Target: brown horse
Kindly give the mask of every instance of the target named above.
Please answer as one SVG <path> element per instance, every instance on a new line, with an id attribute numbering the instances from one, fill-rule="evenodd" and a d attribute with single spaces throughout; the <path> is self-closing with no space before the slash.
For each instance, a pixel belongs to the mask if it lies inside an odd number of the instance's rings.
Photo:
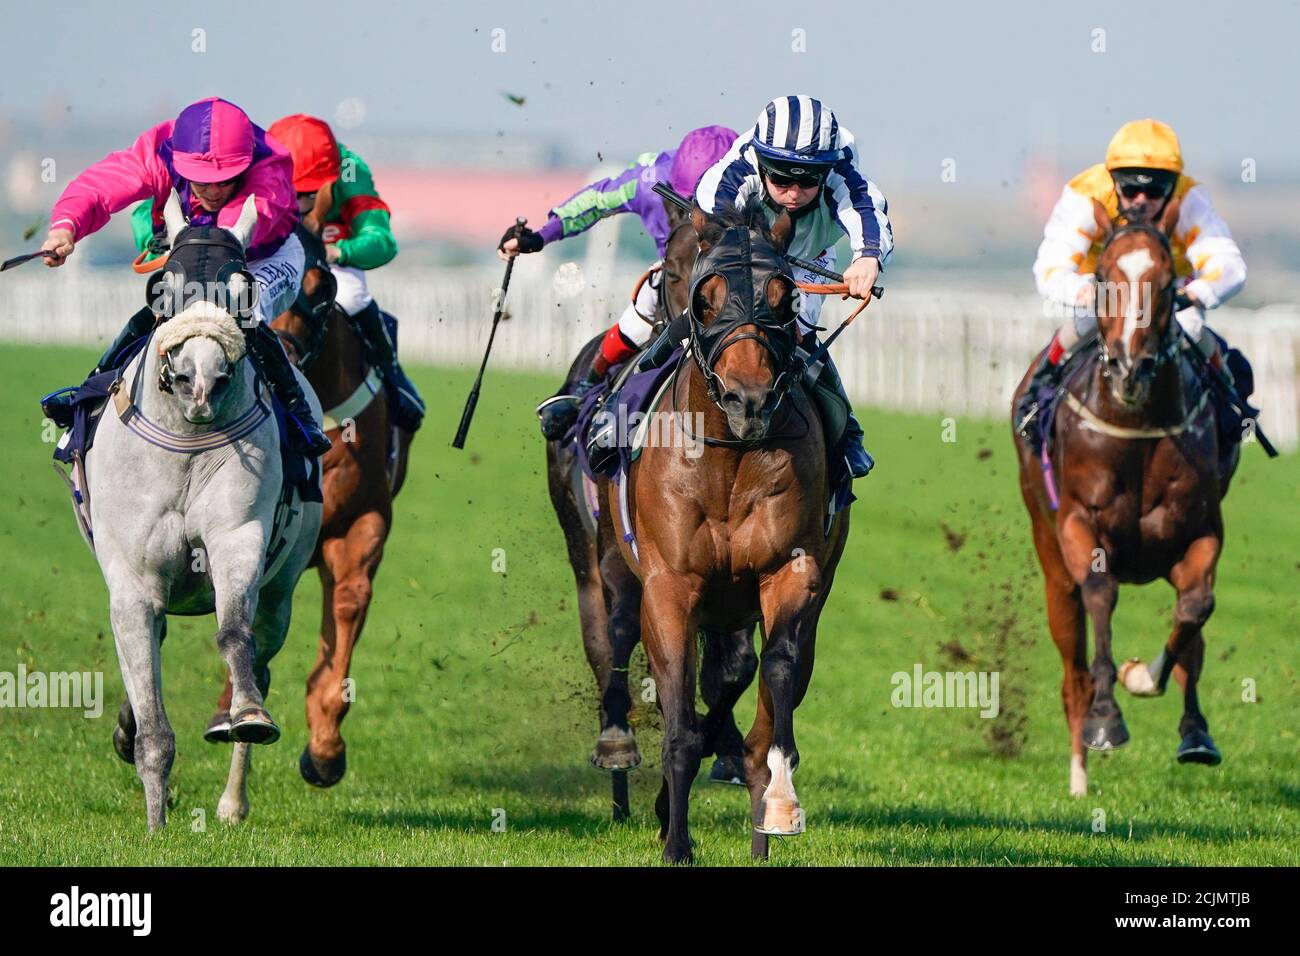
<path id="1" fill-rule="evenodd" d="M 692 216 L 701 250 L 691 278 L 691 350 L 678 366 L 671 386 L 652 410 L 658 423 L 627 478 L 626 503 L 631 540 L 618 535 L 619 548 L 642 582 L 641 629 L 664 719 L 663 780 L 656 806 L 666 861 L 691 861 L 692 849 L 687 823 L 689 793 L 703 756 L 716 746 L 717 714 L 730 710 L 753 676 L 742 667 L 720 668 L 713 711 L 701 721 L 695 710 L 697 634 L 704 632 L 703 658 L 739 659 L 738 635 L 748 643 L 753 624 L 763 624 L 757 717 L 745 741 L 745 778 L 751 794 L 754 856 L 767 856 L 769 834 L 792 835 L 803 831 L 803 817 L 791 779 L 798 762 L 792 718 L 810 683 L 818 618 L 829 592 L 848 531 L 847 509 L 827 524 L 827 454 L 819 415 L 805 389 L 794 386 L 796 323 L 793 280 L 781 257 L 794 229 L 788 214 L 769 229 L 761 205 L 754 203 L 711 219 L 697 209 Z M 603 510 L 616 514 L 623 496 L 611 486 Z"/>
<path id="2" fill-rule="evenodd" d="M 1130 225 L 1114 229 L 1103 207 L 1094 203 L 1098 239 L 1105 242 L 1096 268 L 1100 351 L 1071 374 L 1055 421 L 1050 463 L 1059 485 L 1059 509 L 1053 512 L 1042 461 L 1018 439 L 1021 491 L 1032 520 L 1034 542 L 1044 577 L 1050 629 L 1065 666 L 1062 696 L 1072 742 L 1069 785 L 1072 795 L 1087 793 L 1086 749 L 1115 749 L 1130 739 L 1114 695 L 1116 676 L 1136 696 L 1159 696 L 1172 671 L 1185 693 L 1177 760 L 1214 765 L 1221 761 L 1196 698 L 1204 651 L 1202 629 L 1214 609 L 1215 570 L 1224 539 L 1220 504 L 1237 463 L 1239 447 L 1221 448 L 1213 406 L 1186 386 L 1191 374 L 1181 353 L 1179 328 L 1173 316 L 1175 271 L 1168 240 L 1178 216 L 1178 202 L 1171 202 L 1157 225 Z M 1158 578 L 1166 578 L 1178 593 L 1173 630 L 1162 653 L 1147 667 L 1132 659 L 1117 673 L 1111 650 L 1111 621 L 1120 583 L 1147 583 Z M 1092 621 L 1096 649 L 1090 669 L 1086 662 L 1085 613 Z M 1017 399 L 1028 384 L 1028 374 L 1017 391 Z"/>
<path id="3" fill-rule="evenodd" d="M 322 620 L 318 654 L 306 684 L 306 709 L 310 739 L 298 762 L 302 776 L 310 784 L 326 788 L 337 783 L 346 771 L 346 751 L 340 728 L 353 696 L 347 684 L 351 661 L 372 597 L 372 588 L 392 522 L 392 502 L 403 485 L 412 434 L 393 427 L 378 374 L 367 365 L 362 342 L 344 315 L 334 308 L 329 311 L 317 353 L 310 355 L 304 371 L 326 410 L 325 426 L 334 444 L 322 459 L 324 512 L 320 538 L 313 562 L 319 572 L 322 590 Z M 291 310 L 276 318 L 273 325 L 294 353 L 294 342 L 309 343 L 314 331 L 311 320 Z M 322 266 L 309 269 L 302 284 L 308 298 L 328 273 Z"/>
<path id="4" fill-rule="evenodd" d="M 592 503 L 607 497 L 610 482 L 603 478 L 593 484 L 585 478 L 573 449 L 561 441 L 549 441 L 546 450 L 548 485 L 555 513 L 565 536 L 568 556 L 576 584 L 583 646 L 600 694 L 599 735 L 589 759 L 593 767 L 611 772 L 612 819 L 624 821 L 630 816 L 627 773 L 642 762 L 629 718 L 632 707 L 628 678 L 630 656 L 640 639 L 641 584 L 622 556 L 609 510 L 601 508 L 599 518 L 591 519 Z M 673 227 L 666 245 L 657 325 L 686 310 L 689 278 L 699 247 L 694 230 L 675 206 L 667 207 Z M 747 685 L 757 665 L 749 629 L 727 641 L 724 635 L 710 641 L 704 667 L 703 696 L 712 714 L 718 701 L 717 692 L 732 671 L 748 672 Z M 718 757 L 710 777 L 721 782 L 743 781 L 743 742 L 729 706 L 724 713 L 716 713 Z M 598 335 L 585 345 L 569 370 L 568 381 L 576 381 L 586 373 L 604 335 Z M 720 653 L 725 646 L 733 649 L 731 654 Z"/>

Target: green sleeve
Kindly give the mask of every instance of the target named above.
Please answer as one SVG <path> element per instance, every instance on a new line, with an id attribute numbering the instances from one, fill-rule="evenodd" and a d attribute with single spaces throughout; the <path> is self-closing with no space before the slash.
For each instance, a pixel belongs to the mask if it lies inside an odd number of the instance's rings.
<path id="1" fill-rule="evenodd" d="M 347 228 L 348 238 L 338 241 L 339 264 L 365 270 L 377 268 L 390 262 L 398 252 L 397 244 L 392 232 L 388 207 L 378 196 L 371 171 L 363 159 L 341 143 L 341 171 L 333 191 L 333 206 L 326 220 L 343 223 Z"/>
<path id="2" fill-rule="evenodd" d="M 389 213 L 382 209 L 370 209 L 354 215 L 349 224 L 350 237 L 337 243 L 340 264 L 364 270 L 377 268 L 391 261 L 398 252 L 396 240 L 391 230 Z"/>
<path id="3" fill-rule="evenodd" d="M 132 211 L 130 219 L 133 236 L 137 252 L 143 252 L 153 237 L 152 208 L 152 199 L 147 199 L 137 205 Z M 148 259 L 157 258 L 151 255 Z"/>

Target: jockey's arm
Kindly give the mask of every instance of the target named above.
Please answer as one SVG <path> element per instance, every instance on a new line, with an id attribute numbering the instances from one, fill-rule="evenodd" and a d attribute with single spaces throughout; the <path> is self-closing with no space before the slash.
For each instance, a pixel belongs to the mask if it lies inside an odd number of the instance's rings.
<path id="1" fill-rule="evenodd" d="M 349 237 L 327 247 L 327 253 L 331 262 L 363 270 L 371 270 L 387 264 L 395 257 L 398 251 L 397 243 L 391 229 L 389 211 L 385 208 L 371 208 L 355 213 L 349 220 L 345 206 L 344 216 L 349 228 Z"/>
<path id="2" fill-rule="evenodd" d="M 850 141 L 843 156 L 827 178 L 827 186 L 835 202 L 837 219 L 848 238 L 853 252 L 853 260 L 844 275 L 852 296 L 863 299 L 867 296 L 892 252 L 893 245 L 892 226 L 888 218 L 888 204 L 880 189 L 857 169 L 855 148 Z"/>
<path id="3" fill-rule="evenodd" d="M 90 235 L 107 224 L 112 215 L 134 202 L 153 195 L 154 189 L 148 158 L 156 143 L 156 129 L 144 133 L 130 149 L 114 152 L 86 169 L 69 183 L 53 207 L 49 233 L 41 248 L 59 252 L 59 259 L 47 259 L 47 265 L 60 265 L 72 251 L 76 241 Z"/>
<path id="4" fill-rule="evenodd" d="M 639 189 L 647 169 L 653 170 L 658 154 L 648 153 L 641 156 L 619 175 L 599 180 L 588 185 L 549 211 L 547 221 L 538 232 L 545 244 L 582 233 L 601 220 L 620 213 L 639 210 L 636 202 L 639 191 L 643 193 L 649 191 L 649 186 L 644 190 Z"/>
<path id="5" fill-rule="evenodd" d="M 1205 186 L 1195 185 L 1184 195 L 1175 232 L 1185 243 L 1187 257 L 1194 269 L 1193 279 L 1183 289 L 1184 293 L 1205 309 L 1216 308 L 1241 290 L 1245 283 L 1247 271 L 1242 255 L 1225 222 L 1217 215 Z"/>
<path id="6" fill-rule="evenodd" d="M 1091 200 L 1067 186 L 1051 212 L 1033 267 L 1033 272 L 1037 289 L 1054 311 L 1062 316 L 1091 317 L 1095 301 L 1095 277 L 1090 273 L 1080 274 L 1079 270 L 1093 242 L 1096 226 Z"/>

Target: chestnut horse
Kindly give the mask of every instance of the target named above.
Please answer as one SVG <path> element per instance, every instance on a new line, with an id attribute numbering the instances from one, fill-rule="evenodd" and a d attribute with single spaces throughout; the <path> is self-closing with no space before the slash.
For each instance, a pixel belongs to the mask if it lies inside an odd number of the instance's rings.
<path id="1" fill-rule="evenodd" d="M 1178 201 L 1173 201 L 1156 225 L 1134 224 L 1114 229 L 1103 207 L 1095 203 L 1096 237 L 1105 243 L 1097 264 L 1099 351 L 1070 374 L 1053 428 L 1054 440 L 1048 461 L 1059 485 L 1059 508 L 1053 510 L 1043 462 L 1019 439 L 1020 488 L 1032 521 L 1035 546 L 1044 577 L 1049 625 L 1064 664 L 1063 703 L 1072 743 L 1068 788 L 1074 796 L 1087 793 L 1086 748 L 1109 751 L 1130 739 L 1114 694 L 1116 678 L 1135 696 L 1159 696 L 1173 672 L 1185 694 L 1177 760 L 1215 765 L 1221 760 L 1198 704 L 1197 689 L 1204 653 L 1202 629 L 1214 609 L 1215 573 L 1224 535 L 1220 504 L 1236 466 L 1240 446 L 1221 447 L 1213 405 L 1185 385 L 1192 373 L 1181 355 L 1181 334 L 1173 314 L 1175 270 L 1168 239 L 1178 218 Z M 1162 653 L 1147 668 L 1134 658 L 1117 673 L 1111 650 L 1111 621 L 1120 583 L 1145 583 L 1164 577 L 1178 591 L 1173 630 Z M 1092 621 L 1096 652 L 1088 668 L 1085 614 Z M 1017 399 L 1027 386 L 1028 374 L 1017 390 Z"/>
<path id="2" fill-rule="evenodd" d="M 306 707 L 310 737 L 298 764 L 304 780 L 317 787 L 334 786 L 346 772 L 346 751 L 340 728 L 352 698 L 345 683 L 372 597 L 373 582 L 392 523 L 392 502 L 404 483 L 412 434 L 393 427 L 380 377 L 365 361 L 363 343 L 338 307 L 329 309 L 322 333 L 315 328 L 315 320 L 290 310 L 272 323 L 298 361 L 325 408 L 325 427 L 334 444 L 322 459 L 324 510 L 321 532 L 313 563 L 318 569 L 322 590 L 322 619 L 318 655 L 306 682 Z M 303 292 L 310 300 L 329 273 L 321 263 L 306 270 Z M 295 343 L 310 343 L 314 334 L 319 340 L 319 351 L 303 356 Z"/>
<path id="3" fill-rule="evenodd" d="M 794 281 L 781 256 L 793 233 L 793 221 L 784 213 L 770 229 L 761 203 L 708 218 L 697 207 L 691 215 L 701 249 L 692 274 L 689 304 L 691 347 L 678 365 L 671 385 L 651 410 L 658 424 L 627 477 L 626 496 L 609 487 L 604 510 L 615 515 L 625 497 L 631 536 L 617 536 L 623 556 L 642 582 L 641 629 L 664 721 L 663 780 L 656 807 L 667 862 L 691 861 L 693 851 L 687 823 L 690 788 L 717 731 L 717 714 L 730 710 L 752 678 L 753 669 L 721 667 L 713 711 L 701 721 L 695 710 L 697 634 L 704 633 L 703 658 L 738 659 L 737 634 L 748 640 L 754 623 L 763 624 L 757 716 L 745 742 L 745 778 L 752 798 L 752 854 L 767 856 L 769 835 L 793 835 L 803 831 L 803 816 L 791 777 L 799 762 L 792 717 L 811 679 L 817 623 L 849 531 L 847 508 L 827 523 L 827 450 L 819 415 L 805 389 L 797 386 L 797 310 L 793 301 Z"/>
<path id="4" fill-rule="evenodd" d="M 576 583 L 583 646 L 600 694 L 600 733 L 588 761 L 596 768 L 611 772 L 612 819 L 624 822 L 630 816 L 627 773 L 642 763 L 629 717 L 633 705 L 628 683 L 629 659 L 640 638 L 641 584 L 622 557 L 608 509 L 601 509 L 598 518 L 591 519 L 592 504 L 608 495 L 609 481 L 603 478 L 594 484 L 585 478 L 572 447 L 559 440 L 547 442 L 547 478 L 553 506 L 566 540 L 567 552 Z M 694 229 L 674 205 L 667 206 L 673 229 L 666 244 L 657 326 L 686 311 L 689 276 L 699 249 Z M 743 684 L 749 684 L 758 662 L 752 650 L 752 628 L 734 636 L 716 635 L 707 640 L 702 679 L 704 701 L 713 712 L 726 673 L 736 670 L 749 673 Z M 710 779 L 726 783 L 743 781 L 743 742 L 730 706 L 713 716 L 718 725 L 715 763 Z M 604 333 L 587 342 L 570 368 L 567 381 L 576 381 L 586 374 Z"/>

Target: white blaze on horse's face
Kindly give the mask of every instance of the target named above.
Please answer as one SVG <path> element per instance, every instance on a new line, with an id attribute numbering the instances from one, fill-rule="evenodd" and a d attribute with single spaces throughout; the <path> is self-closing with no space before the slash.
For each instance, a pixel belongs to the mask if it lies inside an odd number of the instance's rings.
<path id="1" fill-rule="evenodd" d="M 1138 329 L 1149 325 L 1149 309 L 1145 298 L 1142 294 L 1142 277 L 1156 265 L 1147 247 L 1142 247 L 1125 253 L 1117 258 L 1116 263 L 1129 282 L 1129 292 L 1124 317 L 1124 323 L 1120 344 L 1120 352 L 1126 364 L 1131 366 L 1135 353 L 1134 338 Z M 1145 316 L 1147 321 L 1138 321 Z"/>
<path id="2" fill-rule="evenodd" d="M 202 336 L 195 336 L 188 339 L 168 355 L 173 377 L 172 392 L 183 403 L 185 419 L 194 424 L 209 424 L 216 418 L 226 397 L 230 394 L 231 367 L 220 344 L 212 339 Z"/>

